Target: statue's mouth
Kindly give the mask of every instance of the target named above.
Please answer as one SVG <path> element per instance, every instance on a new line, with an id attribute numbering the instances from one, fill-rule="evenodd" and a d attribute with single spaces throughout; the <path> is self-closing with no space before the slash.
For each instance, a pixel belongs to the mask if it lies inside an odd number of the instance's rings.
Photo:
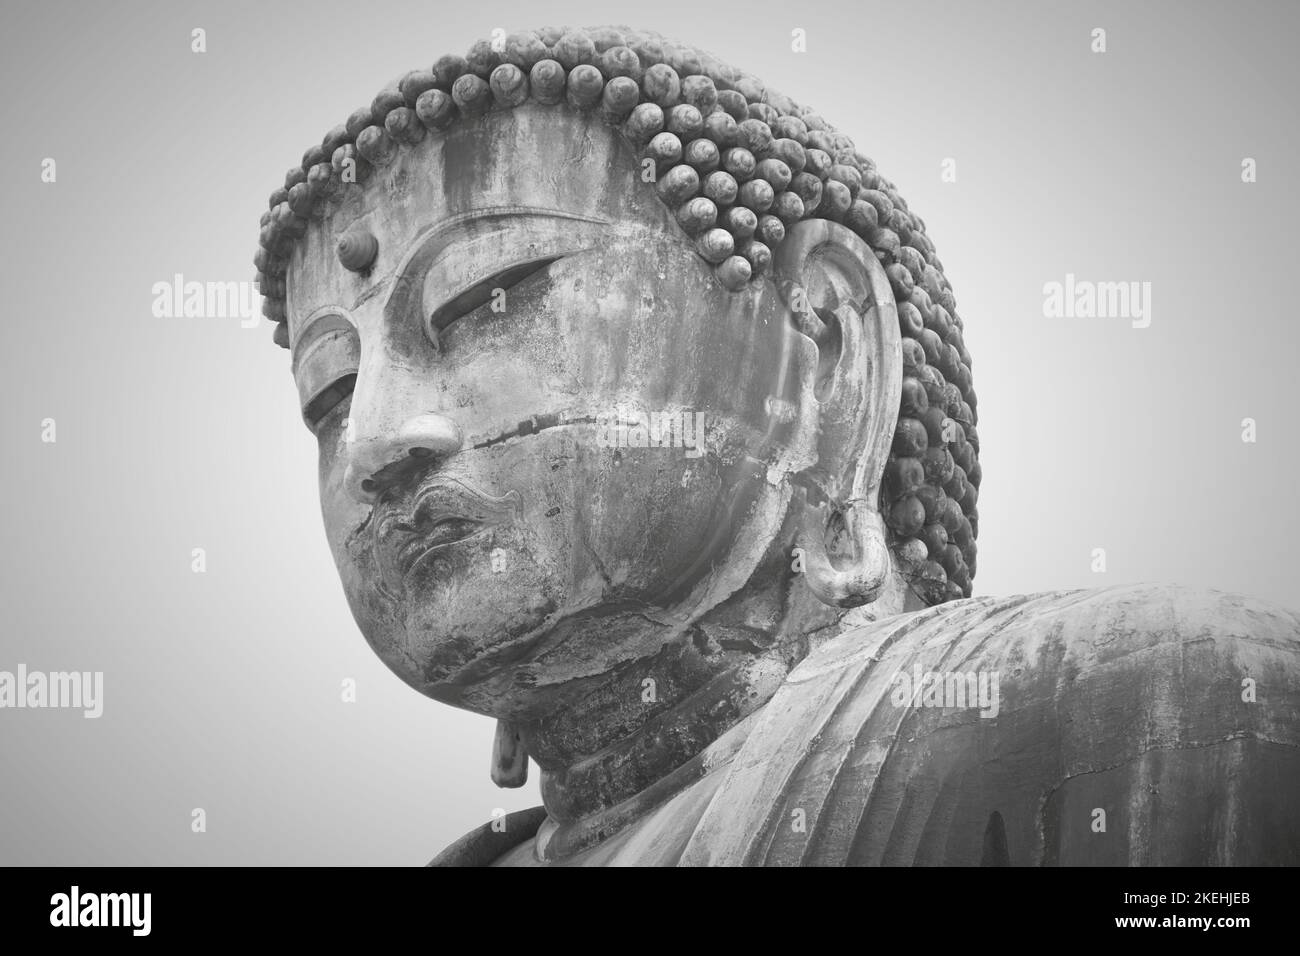
<path id="1" fill-rule="evenodd" d="M 493 528 L 508 524 L 520 514 L 521 502 L 518 492 L 512 491 L 501 497 L 494 497 L 459 479 L 437 474 L 420 484 L 413 493 L 381 502 L 378 506 L 374 529 L 373 546 L 385 582 L 391 590 L 399 590 L 409 576 L 432 556 L 483 535 Z"/>
<path id="2" fill-rule="evenodd" d="M 484 523 L 476 520 L 448 515 L 437 518 L 426 533 L 412 535 L 408 543 L 401 548 L 397 556 L 398 571 L 404 575 L 408 574 L 425 557 L 435 552 L 480 533 L 484 527 Z"/>

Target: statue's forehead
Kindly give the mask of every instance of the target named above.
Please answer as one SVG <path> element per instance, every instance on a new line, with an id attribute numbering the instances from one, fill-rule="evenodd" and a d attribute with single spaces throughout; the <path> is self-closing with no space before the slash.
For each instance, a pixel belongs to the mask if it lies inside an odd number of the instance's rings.
<path id="1" fill-rule="evenodd" d="M 349 185 L 327 214 L 311 222 L 304 242 L 299 243 L 288 268 L 288 307 L 290 340 L 295 340 L 302 323 L 324 310 L 337 309 L 348 312 L 375 298 L 383 299 L 422 241 L 486 214 L 507 229 L 514 209 L 521 221 L 549 211 L 586 220 L 641 223 L 668 228 L 672 225 L 651 184 L 640 182 L 638 158 L 624 139 L 594 116 L 527 105 L 458 125 L 444 136 L 428 137 L 417 146 L 400 150 L 393 163 L 372 173 L 363 184 Z M 366 273 L 351 272 L 340 263 L 336 248 L 339 237 L 349 230 L 366 230 L 378 240 L 373 266 Z"/>

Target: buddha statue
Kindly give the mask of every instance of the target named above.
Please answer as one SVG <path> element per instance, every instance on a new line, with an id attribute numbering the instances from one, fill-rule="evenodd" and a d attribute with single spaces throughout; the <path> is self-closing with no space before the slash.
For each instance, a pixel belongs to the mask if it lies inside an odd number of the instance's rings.
<path id="1" fill-rule="evenodd" d="M 539 767 L 544 806 L 486 823 L 436 856 L 435 865 L 1039 865 L 1294 864 L 1300 861 L 1300 624 L 1295 613 L 1234 595 L 1160 585 L 975 598 L 980 472 L 977 404 L 962 317 L 924 224 L 867 156 L 819 115 L 699 50 L 628 28 L 523 32 L 406 74 L 311 147 L 270 198 L 255 264 L 276 343 L 289 350 L 305 423 L 318 440 L 322 517 L 349 604 L 364 638 L 392 671 L 424 696 L 497 719 L 491 774 L 502 787 L 523 785 L 530 760 Z"/>

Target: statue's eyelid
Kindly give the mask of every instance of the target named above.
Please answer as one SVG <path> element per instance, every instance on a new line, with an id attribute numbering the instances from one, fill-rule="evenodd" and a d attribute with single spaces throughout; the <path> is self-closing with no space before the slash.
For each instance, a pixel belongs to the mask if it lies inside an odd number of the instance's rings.
<path id="1" fill-rule="evenodd" d="M 357 372 L 350 372 L 340 377 L 309 402 L 303 413 L 303 417 L 310 430 L 315 432 L 324 418 L 346 398 L 353 393 L 357 376 Z"/>
<path id="2" fill-rule="evenodd" d="M 520 285 L 565 257 L 567 252 L 532 258 L 511 265 L 473 284 L 432 311 L 429 320 L 429 331 L 435 335 L 448 327 L 459 318 L 471 312 L 490 300 L 500 292 L 505 292 Z"/>
<path id="3" fill-rule="evenodd" d="M 356 328 L 340 315 L 324 315 L 310 328 L 297 345 L 294 356 L 294 376 L 298 388 L 304 422 L 313 432 L 325 414 L 351 393 L 359 369 L 360 343 Z"/>
<path id="4" fill-rule="evenodd" d="M 447 270 L 449 253 L 462 262 L 482 262 L 492 257 L 505 257 L 515 250 L 514 263 L 560 258 L 599 247 L 612 223 L 607 219 L 539 207 L 505 206 L 479 209 L 453 218 L 425 231 L 412 242 L 409 252 L 401 259 L 384 307 L 384 318 L 389 323 L 407 322 L 414 312 L 428 318 L 471 287 L 480 285 L 479 280 L 460 286 L 453 277 L 445 274 Z"/>

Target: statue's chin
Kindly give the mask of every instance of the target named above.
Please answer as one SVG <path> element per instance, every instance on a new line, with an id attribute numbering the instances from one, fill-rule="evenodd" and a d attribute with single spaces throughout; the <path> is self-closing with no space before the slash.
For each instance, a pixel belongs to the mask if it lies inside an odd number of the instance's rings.
<path id="1" fill-rule="evenodd" d="M 496 717 L 517 717 L 526 712 L 545 713 L 571 688 L 602 677 L 628 661 L 653 655 L 684 628 L 692 616 L 685 608 L 637 598 L 610 600 L 605 581 L 597 574 L 559 584 L 541 560 L 508 576 L 493 572 L 485 554 L 495 546 L 491 535 L 446 550 L 416 569 L 407 582 L 398 613 L 390 625 L 364 628 L 373 648 L 406 683 L 432 699 Z"/>
<path id="2" fill-rule="evenodd" d="M 601 674 L 623 661 L 656 651 L 666 632 L 677 628 L 686 616 L 680 613 L 637 600 L 602 602 L 595 590 L 586 601 L 568 601 L 562 606 L 550 597 L 543 581 L 538 588 L 500 588 L 490 595 L 478 590 L 482 602 L 469 607 L 459 602 L 454 592 L 472 590 L 470 581 L 441 586 L 445 601 L 424 593 L 404 606 L 403 629 L 407 645 L 414 650 L 420 671 L 418 679 L 424 685 L 466 686 L 499 682 L 507 672 L 510 680 L 524 684 L 543 683 Z"/>

